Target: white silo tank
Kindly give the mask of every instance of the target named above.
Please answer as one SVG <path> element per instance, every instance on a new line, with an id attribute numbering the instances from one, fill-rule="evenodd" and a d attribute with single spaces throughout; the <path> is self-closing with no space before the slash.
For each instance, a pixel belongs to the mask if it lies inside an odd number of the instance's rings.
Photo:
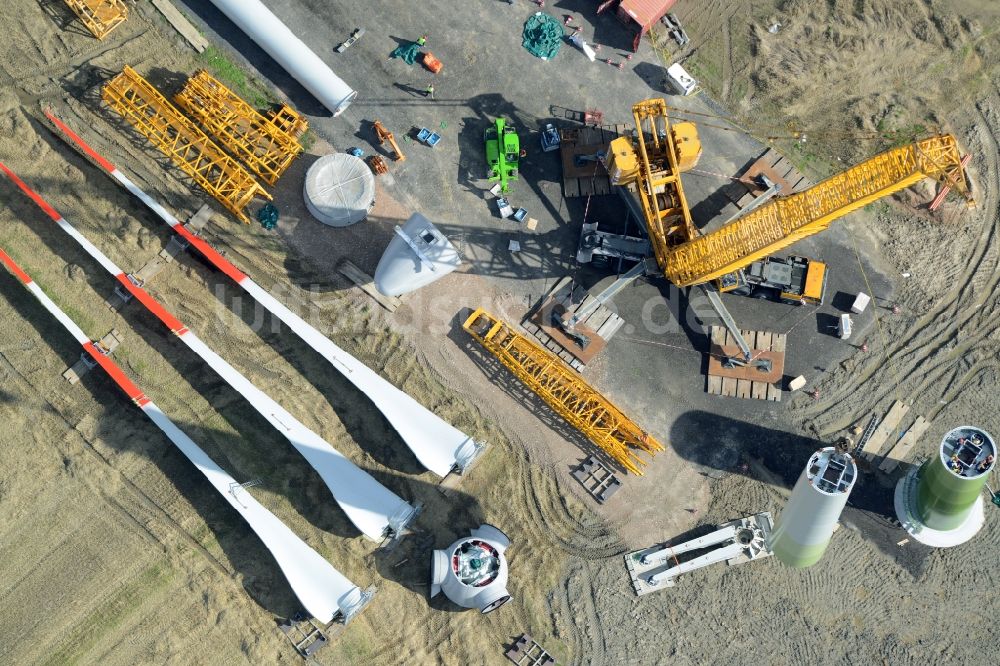
<path id="1" fill-rule="evenodd" d="M 470 531 L 470 536 L 459 539 L 443 550 L 436 550 L 432 553 L 431 598 L 442 592 L 454 603 L 465 608 L 479 608 L 482 613 L 488 613 L 508 602 L 511 598 L 506 588 L 508 577 L 508 568 L 504 552 L 510 544 L 509 538 L 501 531 L 492 525 L 484 524 L 477 529 Z"/>
<path id="2" fill-rule="evenodd" d="M 811 566 L 821 558 L 828 544 L 857 477 L 856 463 L 851 456 L 832 447 L 827 447 L 814 453 L 794 486 L 791 497 L 776 522 L 770 541 L 775 557 L 788 566 L 803 568 Z"/>
<path id="3" fill-rule="evenodd" d="M 304 186 L 304 200 L 309 211 L 316 219 L 330 226 L 343 227 L 364 220 L 375 203 L 375 187 L 374 174 L 362 159 L 344 153 L 334 153 L 320 158 L 307 170 Z"/>

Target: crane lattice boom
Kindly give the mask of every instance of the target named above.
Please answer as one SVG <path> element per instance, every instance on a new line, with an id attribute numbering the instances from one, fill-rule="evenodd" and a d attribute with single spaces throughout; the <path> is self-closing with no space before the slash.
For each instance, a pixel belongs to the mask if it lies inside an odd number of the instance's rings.
<path id="1" fill-rule="evenodd" d="M 827 179 L 802 192 L 776 199 L 719 229 L 666 249 L 666 262 L 661 264 L 668 280 L 680 287 L 707 282 L 744 267 L 801 239 L 826 229 L 832 221 L 880 198 L 901 190 L 930 176 L 967 194 L 957 142 L 952 135 L 940 135 L 887 151 Z"/>

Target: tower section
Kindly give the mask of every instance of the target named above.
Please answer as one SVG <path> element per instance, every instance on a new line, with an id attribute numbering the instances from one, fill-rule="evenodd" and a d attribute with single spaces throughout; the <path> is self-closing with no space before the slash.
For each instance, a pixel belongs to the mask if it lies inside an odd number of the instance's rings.
<path id="1" fill-rule="evenodd" d="M 786 565 L 801 568 L 812 566 L 821 558 L 828 544 L 857 477 L 856 463 L 851 456 L 832 447 L 827 447 L 814 453 L 794 486 L 791 497 L 777 521 L 771 536 L 771 545 L 774 555 Z"/>
<path id="2" fill-rule="evenodd" d="M 902 526 L 916 540 L 934 547 L 948 547 L 958 545 L 972 538 L 981 528 L 985 521 L 982 496 L 982 490 L 996 464 L 996 442 L 985 430 L 971 426 L 960 426 L 947 433 L 941 443 L 936 454 L 919 467 L 912 470 L 898 482 L 895 493 L 895 509 Z"/>

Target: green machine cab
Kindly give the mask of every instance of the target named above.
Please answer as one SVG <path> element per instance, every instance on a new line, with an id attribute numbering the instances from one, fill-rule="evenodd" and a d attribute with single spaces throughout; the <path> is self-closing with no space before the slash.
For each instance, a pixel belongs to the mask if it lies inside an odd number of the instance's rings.
<path id="1" fill-rule="evenodd" d="M 487 162 L 490 169 L 488 178 L 490 182 L 501 182 L 501 192 L 509 192 L 509 183 L 517 179 L 520 154 L 520 147 L 519 138 L 513 127 L 508 126 L 503 118 L 498 118 L 493 126 L 488 127 L 485 131 L 485 146 Z"/>

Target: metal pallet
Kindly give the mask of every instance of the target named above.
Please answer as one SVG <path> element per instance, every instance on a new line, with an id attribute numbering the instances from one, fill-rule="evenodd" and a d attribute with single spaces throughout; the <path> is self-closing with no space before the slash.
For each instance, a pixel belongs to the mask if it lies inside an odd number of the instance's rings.
<path id="1" fill-rule="evenodd" d="M 623 484 L 614 473 L 605 465 L 594 457 L 590 456 L 571 472 L 572 476 L 577 479 L 589 494 L 602 504 L 617 492 Z"/>
<path id="2" fill-rule="evenodd" d="M 519 666 L 554 666 L 556 662 L 555 658 L 549 653 L 529 635 L 524 633 L 517 639 L 513 645 L 505 654 L 510 661 Z"/>

